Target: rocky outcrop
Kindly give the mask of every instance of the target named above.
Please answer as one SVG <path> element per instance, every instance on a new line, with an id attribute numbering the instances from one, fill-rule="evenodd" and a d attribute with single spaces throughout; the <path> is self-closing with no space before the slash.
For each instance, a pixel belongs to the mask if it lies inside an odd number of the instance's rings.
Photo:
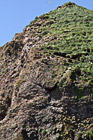
<path id="1" fill-rule="evenodd" d="M 0 48 L 0 140 L 93 140 L 93 131 L 92 127 L 93 119 L 93 96 L 92 63 L 93 65 L 92 57 L 93 51 L 92 46 L 93 42 L 92 37 L 92 32 L 93 28 L 91 27 L 93 22 L 92 16 L 93 12 L 78 6 L 73 3 L 68 3 L 57 8 L 57 9 L 39 17 L 37 17 L 24 29 L 22 33 L 16 34 L 12 41 L 7 43 Z"/>

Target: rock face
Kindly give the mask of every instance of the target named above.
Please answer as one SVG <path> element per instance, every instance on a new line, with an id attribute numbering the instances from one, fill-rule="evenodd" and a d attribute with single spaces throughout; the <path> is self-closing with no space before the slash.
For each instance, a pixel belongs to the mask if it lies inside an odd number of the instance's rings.
<path id="1" fill-rule="evenodd" d="M 16 34 L 12 41 L 7 43 L 0 48 L 0 140 L 93 140 L 93 131 L 92 127 L 93 119 L 93 66 L 93 12 L 84 8 L 69 2 L 48 13 L 36 18 L 24 29 L 22 33 Z"/>

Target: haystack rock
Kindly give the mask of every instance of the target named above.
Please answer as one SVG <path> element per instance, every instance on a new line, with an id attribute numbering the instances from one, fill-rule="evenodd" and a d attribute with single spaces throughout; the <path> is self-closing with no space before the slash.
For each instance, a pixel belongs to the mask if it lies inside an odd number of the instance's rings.
<path id="1" fill-rule="evenodd" d="M 82 7 L 78 6 L 74 3 L 69 2 L 65 4 L 50 12 L 35 18 L 29 25 L 25 27 L 22 33 L 16 34 L 12 41 L 5 44 L 4 46 L 0 47 L 0 140 L 93 140 L 93 74 L 93 11 L 86 9 Z"/>

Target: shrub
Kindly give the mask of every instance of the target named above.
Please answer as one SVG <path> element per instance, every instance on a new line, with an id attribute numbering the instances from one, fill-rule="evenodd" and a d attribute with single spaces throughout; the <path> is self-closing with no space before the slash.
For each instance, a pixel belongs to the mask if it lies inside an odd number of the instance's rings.
<path id="1" fill-rule="evenodd" d="M 82 132 L 80 131 L 77 136 L 77 140 L 82 140 Z"/>

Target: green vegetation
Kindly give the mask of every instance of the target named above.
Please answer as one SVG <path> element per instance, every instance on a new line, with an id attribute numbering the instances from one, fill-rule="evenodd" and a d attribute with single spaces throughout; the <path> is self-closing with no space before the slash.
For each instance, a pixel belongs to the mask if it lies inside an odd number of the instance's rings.
<path id="1" fill-rule="evenodd" d="M 77 138 L 77 140 L 82 140 L 82 132 L 79 132 Z"/>
<path id="2" fill-rule="evenodd" d="M 85 92 L 89 92 L 91 95 L 93 92 L 93 44 L 93 11 L 90 11 L 86 9 L 69 2 L 70 3 L 67 3 L 61 7 L 59 7 L 53 11 L 51 11 L 45 15 L 40 16 L 37 20 L 37 22 L 40 18 L 44 20 L 44 25 L 42 24 L 39 29 L 39 31 L 42 35 L 43 38 L 46 38 L 48 43 L 43 44 L 40 49 L 41 50 L 42 50 L 44 54 L 48 54 L 60 57 L 65 58 L 62 62 L 64 65 L 66 71 L 70 66 L 71 70 L 71 75 L 75 74 L 74 75 L 74 79 L 70 75 L 69 82 L 67 81 L 66 86 L 70 86 L 73 92 L 76 97 L 80 97 L 84 95 Z M 59 77 L 60 73 L 56 73 L 53 69 L 51 73 L 53 78 L 55 78 Z M 65 77 L 65 82 L 67 80 Z"/>
<path id="3" fill-rule="evenodd" d="M 46 130 L 42 130 L 41 134 L 42 132 L 42 135 L 44 135 L 46 134 Z"/>
<path id="4" fill-rule="evenodd" d="M 86 132 L 86 140 L 92 140 L 93 138 L 93 131 L 91 130 L 90 130 Z"/>

